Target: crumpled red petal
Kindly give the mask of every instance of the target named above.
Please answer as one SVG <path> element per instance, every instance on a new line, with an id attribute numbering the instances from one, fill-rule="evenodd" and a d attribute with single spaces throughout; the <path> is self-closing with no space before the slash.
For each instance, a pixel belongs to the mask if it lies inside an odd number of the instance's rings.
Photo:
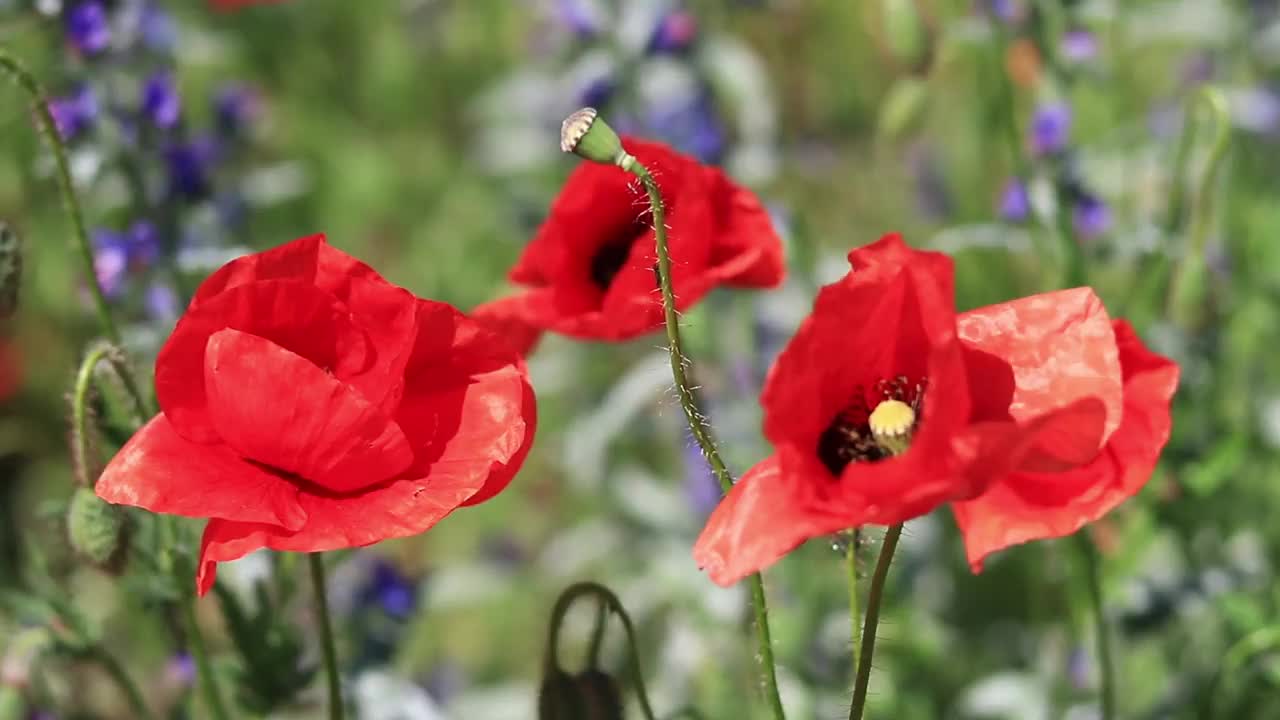
<path id="1" fill-rule="evenodd" d="M 522 357 L 526 356 L 535 348 L 543 333 L 542 329 L 533 324 L 527 319 L 525 311 L 527 303 L 524 298 L 515 295 L 488 302 L 478 306 L 469 313 L 473 319 L 492 330 L 497 337 Z"/>
<path id="2" fill-rule="evenodd" d="M 1086 397 L 1096 398 L 1107 409 L 1101 423 L 1086 422 L 1057 423 L 1042 432 L 1035 451 L 1027 456 L 1028 469 L 1055 471 L 1073 467 L 1094 457 L 1108 436 L 1119 426 L 1122 413 L 1121 365 L 1111 321 L 1101 301 L 1090 288 L 1076 288 L 1027 297 L 966 312 L 957 319 L 958 334 L 968 348 L 994 356 L 1013 371 L 1013 391 L 1007 410 L 1013 420 L 1022 423 Z"/>
<path id="3" fill-rule="evenodd" d="M 132 437 L 106 467 L 94 487 L 96 494 L 108 502 L 141 507 L 151 511 L 193 517 L 232 518 L 295 530 L 304 525 L 308 516 L 300 503 L 298 487 L 277 474 L 241 459 L 235 451 L 225 445 L 192 443 L 177 434 L 165 416 L 160 413 Z"/>
<path id="4" fill-rule="evenodd" d="M 1171 425 L 1170 403 L 1178 382 L 1179 371 L 1175 363 L 1148 350 L 1127 322 L 1119 319 L 1113 325 L 1123 376 L 1123 409 L 1120 425 L 1099 454 L 1084 466 L 1060 473 L 1017 473 L 1005 476 L 984 494 L 972 501 L 952 504 L 954 512 L 964 537 L 967 557 L 975 572 L 980 571 L 985 558 L 992 553 L 1018 543 L 1068 535 L 1106 514 L 1135 493 L 1147 482 L 1168 439 Z"/>
<path id="5" fill-rule="evenodd" d="M 352 388 L 301 357 L 261 337 L 226 328 L 209 337 L 204 374 L 209 416 L 223 441 L 244 456 L 337 493 L 350 493 L 392 478 L 409 466 L 415 456 L 401 428 Z"/>

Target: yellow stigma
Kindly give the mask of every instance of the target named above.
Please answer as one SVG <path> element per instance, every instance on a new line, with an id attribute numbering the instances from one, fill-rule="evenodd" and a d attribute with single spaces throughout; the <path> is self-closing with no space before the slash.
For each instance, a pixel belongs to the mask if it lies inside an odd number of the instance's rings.
<path id="1" fill-rule="evenodd" d="M 905 452 L 909 446 L 916 419 L 915 412 L 910 405 L 898 400 L 886 400 L 879 403 L 869 416 L 868 423 L 876 443 L 884 450 L 892 455 L 899 455 Z"/>

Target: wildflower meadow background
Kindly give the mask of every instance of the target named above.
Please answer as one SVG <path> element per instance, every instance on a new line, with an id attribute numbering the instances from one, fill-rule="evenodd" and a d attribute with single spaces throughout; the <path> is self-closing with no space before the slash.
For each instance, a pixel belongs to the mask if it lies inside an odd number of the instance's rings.
<path id="1" fill-rule="evenodd" d="M 0 75 L 0 488 L 0 719 L 330 717 L 320 616 L 303 554 L 264 550 L 220 567 L 212 593 L 194 596 L 200 523 L 122 510 L 120 525 L 84 524 L 90 484 L 144 420 L 111 366 L 129 367 L 150 396 L 156 357 L 201 282 L 230 260 L 315 234 L 415 295 L 469 311 L 521 291 L 508 277 L 581 159 L 560 151 L 561 121 L 588 105 L 620 133 L 669 145 L 755 194 L 779 240 L 787 274 L 717 286 L 679 317 L 697 401 L 735 478 L 774 452 L 762 433 L 761 389 L 771 364 L 812 309 L 819 288 L 847 274 L 847 253 L 890 233 L 954 259 L 957 311 L 1076 285 L 1091 285 L 1114 318 L 1127 318 L 1145 345 L 1180 367 L 1170 441 L 1141 491 L 1073 537 L 1023 544 L 992 555 L 976 575 L 947 508 L 908 521 L 886 580 L 865 718 L 1048 719 L 1280 718 L 1280 362 L 1280 3 L 1263 0 L 291 0 L 261 3 L 191 0 L 0 0 L 0 58 L 16 59 L 45 91 L 89 239 L 86 259 L 60 193 L 56 157 L 12 63 Z M 768 718 L 749 582 L 721 588 L 697 566 L 692 549 L 722 494 L 685 421 L 661 328 L 614 343 L 545 333 L 525 361 L 537 404 L 537 435 L 507 489 L 415 536 L 325 553 L 327 603 L 347 717 L 378 720 L 620 718 L 614 708 L 550 715 L 545 698 L 562 691 L 543 680 L 552 635 L 571 674 L 590 656 L 624 689 L 626 717 L 647 717 L 635 691 L 638 672 L 658 717 Z M 853 556 L 864 611 L 884 528 L 812 538 L 763 571 L 779 693 L 791 720 L 847 718 L 855 675 L 847 564 Z M 613 622 L 597 647 L 586 600 L 549 633 L 556 598 L 580 580 L 608 586 L 634 622 L 636 653 Z M 1116 707 L 1106 707 L 1092 578 L 1098 583 Z M 115 329 L 97 312 L 89 263 Z"/>

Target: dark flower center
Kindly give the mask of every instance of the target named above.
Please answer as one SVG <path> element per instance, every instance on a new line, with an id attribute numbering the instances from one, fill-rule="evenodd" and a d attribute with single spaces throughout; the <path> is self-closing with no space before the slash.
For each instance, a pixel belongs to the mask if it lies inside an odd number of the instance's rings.
<path id="1" fill-rule="evenodd" d="M 591 281 L 603 292 L 608 290 L 616 276 L 625 265 L 635 242 L 649 230 L 648 220 L 638 219 L 624 227 L 606 242 L 599 247 L 592 258 L 590 266 Z"/>
<path id="2" fill-rule="evenodd" d="M 879 403 L 890 400 L 896 400 L 907 404 L 914 410 L 918 422 L 922 410 L 926 381 L 922 378 L 914 382 L 906 376 L 901 375 L 889 380 L 878 380 L 868 393 L 862 385 L 856 387 L 851 400 L 832 420 L 819 438 L 817 450 L 818 457 L 837 478 L 851 462 L 875 462 L 888 458 L 891 454 L 879 444 L 874 437 L 869 424 L 870 415 Z"/>

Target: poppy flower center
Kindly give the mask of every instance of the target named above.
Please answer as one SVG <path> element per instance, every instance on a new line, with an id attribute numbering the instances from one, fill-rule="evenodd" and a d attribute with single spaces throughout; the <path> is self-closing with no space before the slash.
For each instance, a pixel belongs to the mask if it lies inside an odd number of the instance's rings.
<path id="1" fill-rule="evenodd" d="M 633 246 L 637 240 L 648 232 L 650 225 L 646 220 L 637 219 L 622 228 L 598 248 L 592 258 L 590 266 L 590 276 L 593 283 L 603 292 L 608 290 L 616 276 L 625 265 Z"/>
<path id="2" fill-rule="evenodd" d="M 902 374 L 890 380 L 877 380 L 868 393 L 862 384 L 856 387 L 851 400 L 832 420 L 819 438 L 817 452 L 819 459 L 837 478 L 851 462 L 876 462 L 904 452 L 921 417 L 926 382 L 923 378 L 913 381 Z"/>

